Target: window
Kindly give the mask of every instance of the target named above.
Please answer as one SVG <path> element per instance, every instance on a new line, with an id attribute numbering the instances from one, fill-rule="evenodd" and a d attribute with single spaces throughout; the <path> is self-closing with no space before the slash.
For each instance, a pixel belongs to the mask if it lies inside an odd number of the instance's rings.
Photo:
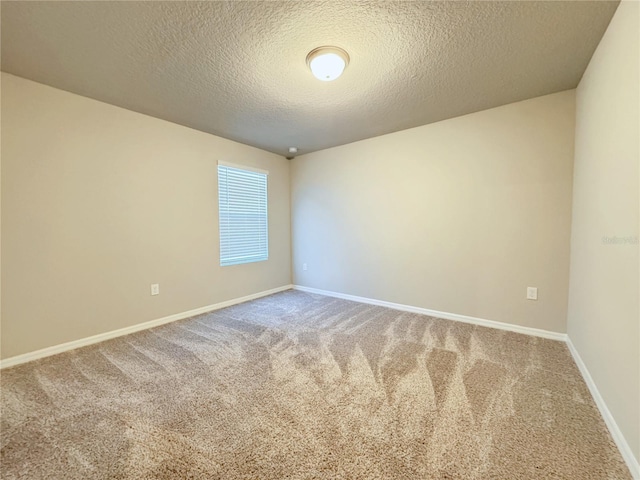
<path id="1" fill-rule="evenodd" d="M 229 163 L 218 162 L 219 210 L 220 245 L 220 266 L 226 266 L 268 260 L 267 183 L 268 172 L 248 167 L 237 166 Z"/>

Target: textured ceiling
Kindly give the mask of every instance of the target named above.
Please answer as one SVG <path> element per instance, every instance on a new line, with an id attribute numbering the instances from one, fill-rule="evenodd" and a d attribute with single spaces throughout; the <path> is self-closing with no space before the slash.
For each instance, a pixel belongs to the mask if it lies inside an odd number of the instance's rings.
<path id="1" fill-rule="evenodd" d="M 72 92 L 282 154 L 292 145 L 304 153 L 576 87 L 619 2 L 600 1 L 412 2 L 327 0 L 310 2 L 2 2 L 2 70 Z M 342 77 L 333 82 L 320 82 L 313 77 L 304 62 L 308 52 L 319 45 L 335 45 L 346 49 L 352 60 Z"/>

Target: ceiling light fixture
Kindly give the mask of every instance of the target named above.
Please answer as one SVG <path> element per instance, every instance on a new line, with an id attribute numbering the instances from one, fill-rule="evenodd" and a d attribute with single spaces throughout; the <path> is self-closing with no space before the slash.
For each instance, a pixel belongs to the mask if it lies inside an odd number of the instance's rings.
<path id="1" fill-rule="evenodd" d="M 332 81 L 338 78 L 343 72 L 349 62 L 349 56 L 346 51 L 340 48 L 331 46 L 323 46 L 313 50 L 307 55 L 306 62 L 315 77 L 322 81 Z"/>

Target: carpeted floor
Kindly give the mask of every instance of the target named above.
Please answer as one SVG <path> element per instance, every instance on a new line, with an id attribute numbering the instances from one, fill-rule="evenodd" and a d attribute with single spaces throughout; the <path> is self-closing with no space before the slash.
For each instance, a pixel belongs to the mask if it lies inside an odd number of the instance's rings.
<path id="1" fill-rule="evenodd" d="M 1 468 L 4 479 L 311 479 L 627 479 L 631 478 L 564 343 L 294 291 L 275 295 L 2 371 Z"/>

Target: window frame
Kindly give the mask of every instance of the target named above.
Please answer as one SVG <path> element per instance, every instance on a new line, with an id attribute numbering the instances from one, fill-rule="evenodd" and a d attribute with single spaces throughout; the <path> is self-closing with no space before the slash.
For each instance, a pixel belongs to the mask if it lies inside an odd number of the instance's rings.
<path id="1" fill-rule="evenodd" d="M 269 242 L 268 211 L 269 207 L 268 184 L 269 171 L 245 165 L 237 164 L 219 160 L 217 164 L 218 196 L 219 257 L 221 267 L 261 262 L 269 260 Z M 233 252 L 233 242 L 242 243 L 243 239 L 238 237 L 243 232 L 233 232 L 233 226 L 230 219 L 233 202 L 229 202 L 229 196 L 233 193 L 242 201 L 249 202 L 255 202 L 256 211 L 251 214 L 250 209 L 238 215 L 256 215 L 265 217 L 248 223 L 249 227 L 255 230 L 248 238 L 256 243 L 256 252 L 243 256 L 239 255 L 237 250 Z M 254 179 L 247 178 L 244 180 L 251 180 L 247 185 L 255 184 L 256 189 L 243 198 L 242 191 L 245 187 L 238 188 L 233 192 L 229 185 L 229 177 L 225 176 L 223 181 L 221 170 L 222 168 L 228 176 L 230 170 L 235 171 L 236 181 L 243 171 Z M 236 227 L 243 225 L 241 221 L 236 220 Z M 223 201 L 223 195 L 226 195 L 226 201 Z M 255 173 L 264 177 L 256 177 Z M 241 248 L 236 244 L 236 249 Z M 247 224 L 243 227 L 247 229 Z"/>

